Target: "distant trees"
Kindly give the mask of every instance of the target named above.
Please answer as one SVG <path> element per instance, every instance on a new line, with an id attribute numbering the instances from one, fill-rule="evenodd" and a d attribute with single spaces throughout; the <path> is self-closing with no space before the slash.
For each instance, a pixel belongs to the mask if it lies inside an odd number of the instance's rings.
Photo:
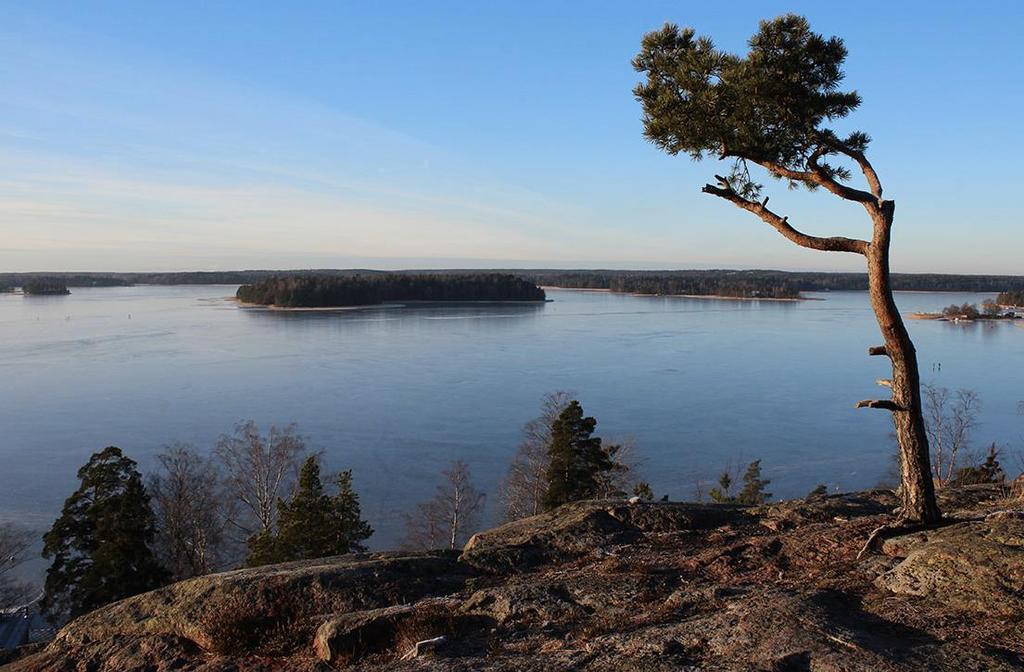
<path id="1" fill-rule="evenodd" d="M 999 294 L 996 300 L 997 303 L 1004 306 L 1024 307 L 1024 290 L 1020 290 L 1016 291 L 1004 291 Z"/>
<path id="2" fill-rule="evenodd" d="M 28 559 L 30 549 L 35 538 L 34 533 L 30 530 L 10 522 L 0 523 L 0 610 L 21 604 L 31 598 L 32 587 L 27 583 L 13 577 L 13 571 Z"/>
<path id="3" fill-rule="evenodd" d="M 654 494 L 650 485 L 645 481 L 638 481 L 635 485 L 632 491 L 632 495 L 639 498 L 642 501 L 652 501 L 654 498 Z"/>
<path id="4" fill-rule="evenodd" d="M 333 496 L 326 495 L 320 476 L 320 465 L 316 456 L 309 456 L 302 465 L 296 489 L 288 500 L 277 500 L 278 515 L 277 531 L 263 530 L 252 536 L 249 541 L 249 554 L 245 563 L 250 566 L 339 555 L 366 549 L 363 543 L 374 531 L 362 517 L 358 497 L 352 488 L 350 471 L 342 471 L 337 478 L 338 492 Z"/>
<path id="5" fill-rule="evenodd" d="M 711 489 L 709 495 L 714 502 L 755 506 L 763 504 L 773 495 L 765 490 L 771 481 L 761 477 L 760 460 L 755 460 L 749 464 L 742 478 L 743 486 L 738 494 L 733 495 L 732 490 L 735 484 L 735 478 L 729 469 L 724 470 L 720 476 L 718 486 Z"/>
<path id="6" fill-rule="evenodd" d="M 951 485 L 973 485 L 991 483 L 1003 483 L 1007 477 L 999 461 L 1000 450 L 994 442 L 989 446 L 984 460 L 977 464 L 958 468 L 956 474 L 950 482 Z"/>
<path id="7" fill-rule="evenodd" d="M 965 302 L 959 305 L 952 304 L 942 310 L 942 315 L 950 319 L 964 319 L 973 320 L 978 318 L 980 314 L 976 305 Z"/>
<path id="8" fill-rule="evenodd" d="M 285 307 L 320 307 L 374 305 L 389 301 L 507 301 L 541 301 L 545 299 L 545 292 L 531 282 L 512 275 L 492 273 L 484 274 L 453 274 L 415 275 L 394 273 L 350 276 L 295 275 L 272 278 L 241 286 L 236 293 L 237 298 L 244 303 Z"/>
<path id="9" fill-rule="evenodd" d="M 868 273 L 798 272 L 770 270 L 733 270 L 729 269 L 653 271 L 600 269 L 596 270 L 518 270 L 516 274 L 543 286 L 571 288 L 606 289 L 619 292 L 664 295 L 680 294 L 778 298 L 795 298 L 802 292 L 865 291 L 869 288 Z M 890 278 L 893 290 L 981 292 L 996 292 L 1013 288 L 1014 292 L 1005 292 L 1007 297 L 1016 294 L 1020 305 L 1024 307 L 1024 276 L 963 275 L 945 274 L 892 274 Z M 1013 305 L 1011 301 L 998 300 L 1005 305 Z"/>
<path id="10" fill-rule="evenodd" d="M 176 581 L 217 571 L 229 563 L 230 533 L 227 526 L 234 516 L 234 503 L 225 490 L 223 476 L 218 464 L 211 458 L 202 456 L 190 445 L 176 444 L 167 448 L 157 456 L 158 470 L 149 476 L 148 487 L 156 519 L 157 534 L 154 547 L 160 560 Z"/>
<path id="11" fill-rule="evenodd" d="M 579 499 L 626 496 L 630 492 L 637 494 L 632 442 L 605 446 L 600 438 L 591 436 L 596 426 L 596 419 L 583 417 L 582 407 L 569 391 L 557 391 L 543 395 L 540 416 L 529 421 L 523 428 L 523 439 L 500 486 L 499 495 L 506 520 L 514 520 L 538 514 L 562 503 Z M 641 496 L 648 491 L 640 488 Z"/>
<path id="12" fill-rule="evenodd" d="M 987 299 L 982 302 L 982 311 L 985 316 L 989 318 L 992 318 L 1001 316 L 1003 312 L 1003 307 L 995 300 L 991 299 Z"/>
<path id="13" fill-rule="evenodd" d="M 43 557 L 54 559 L 46 575 L 43 609 L 55 620 L 65 617 L 74 617 L 108 603 L 158 587 L 168 579 L 168 573 L 159 563 L 151 548 L 156 536 L 156 520 L 150 505 L 150 500 L 134 461 L 124 456 L 118 447 L 109 447 L 92 456 L 79 471 L 80 486 L 65 502 L 61 514 L 44 538 Z"/>
<path id="14" fill-rule="evenodd" d="M 22 286 L 22 290 L 25 295 L 67 295 L 71 293 L 62 281 L 56 279 L 40 278 L 36 278 L 25 282 Z"/>
<path id="15" fill-rule="evenodd" d="M 618 468 L 613 458 L 619 447 L 604 448 L 601 438 L 592 436 L 597 424 L 593 417 L 584 416 L 582 407 L 578 401 L 572 400 L 561 412 L 551 426 L 551 437 L 548 446 L 547 486 L 543 499 L 544 509 L 549 510 L 569 502 L 599 497 L 604 491 L 610 474 Z"/>
<path id="16" fill-rule="evenodd" d="M 572 401 L 572 393 L 565 391 L 555 391 L 544 395 L 541 402 L 541 414 L 528 422 L 523 428 L 523 438 L 509 467 L 507 474 L 500 487 L 499 495 L 506 520 L 515 520 L 541 513 L 544 509 L 544 497 L 548 487 L 548 468 L 550 461 L 548 450 L 551 439 L 552 426 L 559 416 Z"/>
<path id="17" fill-rule="evenodd" d="M 646 77 L 633 91 L 642 106 L 645 138 L 670 155 L 684 154 L 698 161 L 709 155 L 730 164 L 701 190 L 753 214 L 797 246 L 820 251 L 862 255 L 866 264 L 869 297 L 884 344 L 870 348 L 868 354 L 888 357 L 891 364 L 890 399 L 865 399 L 856 406 L 890 411 L 901 454 L 900 522 L 935 524 L 942 518 L 935 495 L 922 407 L 917 354 L 893 297 L 889 258 L 896 202 L 884 197 L 879 174 L 867 157 L 870 136 L 857 130 L 842 137 L 830 127 L 833 120 L 844 118 L 861 104 L 857 92 L 841 90 L 847 51 L 841 39 L 814 33 L 803 16 L 789 14 L 761 22 L 744 55 L 717 50 L 709 37 L 698 37 L 693 29 L 669 24 L 644 36 L 633 66 Z M 871 240 L 837 236 L 821 237 L 801 231 L 785 216 L 768 207 L 769 201 L 751 171 L 758 168 L 789 186 L 823 190 L 864 209 L 871 223 Z M 855 166 L 865 177 L 861 189 L 847 184 L 853 176 L 847 165 Z"/>
<path id="18" fill-rule="evenodd" d="M 474 486 L 468 466 L 465 462 L 458 460 L 442 473 L 444 477 L 433 498 L 417 505 L 415 512 L 405 515 L 406 531 L 405 547 L 418 549 L 432 549 L 443 548 L 454 550 L 462 547 L 477 529 L 485 500 L 485 494 Z"/>
<path id="19" fill-rule="evenodd" d="M 961 457 L 969 449 L 971 433 L 977 426 L 977 416 L 981 406 L 980 399 L 976 391 L 968 389 L 960 389 L 953 392 L 948 388 L 926 383 L 922 388 L 925 402 L 926 428 L 932 449 L 932 467 L 935 480 L 939 487 L 952 481 L 957 472 Z"/>

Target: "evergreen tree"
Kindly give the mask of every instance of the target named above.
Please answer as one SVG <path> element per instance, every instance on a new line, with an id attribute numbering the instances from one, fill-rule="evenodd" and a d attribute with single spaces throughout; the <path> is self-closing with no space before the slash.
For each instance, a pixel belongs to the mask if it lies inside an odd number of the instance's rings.
<path id="1" fill-rule="evenodd" d="M 544 498 L 544 509 L 550 510 L 565 503 L 595 497 L 601 490 L 603 476 L 615 468 L 612 456 L 602 447 L 601 438 L 592 436 L 597 421 L 592 417 L 584 417 L 582 406 L 574 399 L 559 415 L 552 425 L 551 440 L 548 449 L 550 460 L 547 472 L 547 488 Z"/>
<path id="2" fill-rule="evenodd" d="M 954 485 L 971 485 L 991 483 L 1003 483 L 1005 479 L 1005 474 L 998 459 L 1000 450 L 994 442 L 989 448 L 984 462 L 973 466 L 960 467 L 951 482 Z"/>
<path id="3" fill-rule="evenodd" d="M 736 498 L 731 495 L 732 483 L 732 478 L 728 471 L 723 471 L 719 479 L 719 483 L 717 487 L 711 489 L 709 496 L 715 503 L 734 503 Z"/>
<path id="4" fill-rule="evenodd" d="M 763 504 L 771 497 L 771 493 L 764 492 L 764 488 L 769 484 L 771 480 L 761 478 L 760 460 L 755 460 L 749 464 L 743 476 L 743 488 L 735 495 L 731 494 L 734 483 L 734 479 L 727 468 L 721 475 L 718 486 L 712 489 L 709 493 L 710 498 L 717 503 L 753 506 Z"/>
<path id="5" fill-rule="evenodd" d="M 828 487 L 824 484 L 818 484 L 815 488 L 811 490 L 805 498 L 806 499 L 812 499 L 817 498 L 824 497 L 828 495 Z"/>
<path id="6" fill-rule="evenodd" d="M 81 486 L 65 501 L 61 515 L 44 538 L 43 557 L 54 559 L 46 577 L 42 607 L 55 621 L 65 617 L 75 617 L 111 602 L 159 587 L 169 576 L 150 550 L 156 533 L 154 515 L 136 463 L 123 455 L 119 448 L 111 446 L 96 454 L 78 471 Z"/>
<path id="7" fill-rule="evenodd" d="M 771 496 L 771 493 L 765 492 L 765 487 L 770 484 L 770 480 L 761 478 L 760 460 L 756 460 L 750 463 L 743 477 L 744 486 L 735 499 L 736 503 L 751 506 L 764 504 Z"/>
<path id="8" fill-rule="evenodd" d="M 245 562 L 247 566 L 253 567 L 284 562 L 285 558 L 279 547 L 277 534 L 270 530 L 261 530 L 248 538 L 247 543 L 248 551 Z"/>
<path id="9" fill-rule="evenodd" d="M 319 463 L 315 456 L 310 456 L 302 466 L 296 490 L 288 501 L 278 500 L 278 529 L 276 534 L 271 531 L 262 531 L 250 538 L 247 564 L 251 566 L 344 554 L 365 549 L 361 542 L 374 533 L 367 522 L 361 519 L 358 496 L 351 487 L 351 471 L 342 472 L 338 478 L 339 493 L 332 497 L 326 494 L 321 480 Z"/>
<path id="10" fill-rule="evenodd" d="M 882 180 L 867 156 L 870 136 L 858 130 L 842 136 L 831 126 L 861 105 L 857 91 L 841 89 L 847 51 L 841 39 L 814 33 L 805 17 L 789 14 L 761 22 L 758 30 L 748 41 L 749 50 L 744 56 L 717 49 L 711 39 L 671 24 L 646 35 L 633 65 L 645 78 L 633 91 L 643 108 L 644 136 L 670 155 L 687 155 L 696 160 L 712 157 L 732 163 L 701 190 L 751 213 L 792 242 L 807 249 L 855 254 L 864 257 L 872 308 L 885 343 L 869 348 L 868 355 L 888 357 L 893 375 L 886 382 L 891 398 L 861 400 L 856 407 L 890 411 L 901 454 L 900 522 L 934 524 L 942 518 L 936 499 L 919 384 L 920 373 L 915 349 L 894 299 L 890 270 L 890 248 L 896 203 L 883 195 Z M 757 174 L 758 169 L 790 186 L 822 189 L 848 202 L 863 207 L 871 222 L 871 239 L 811 235 L 770 203 Z M 852 164 L 865 179 L 859 187 L 849 183 L 853 178 Z"/>
<path id="11" fill-rule="evenodd" d="M 358 552 L 366 552 L 366 547 L 362 542 L 371 537 L 374 531 L 367 521 L 361 518 L 361 509 L 358 495 L 352 487 L 352 470 L 346 470 L 339 473 L 338 478 L 338 492 L 332 499 L 333 512 L 336 532 L 336 546 L 339 553 Z"/>

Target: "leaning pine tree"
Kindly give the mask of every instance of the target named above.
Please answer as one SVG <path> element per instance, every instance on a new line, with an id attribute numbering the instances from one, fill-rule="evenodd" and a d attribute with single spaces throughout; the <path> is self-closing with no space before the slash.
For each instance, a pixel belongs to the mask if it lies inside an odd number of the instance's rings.
<path id="1" fill-rule="evenodd" d="M 886 356 L 891 360 L 892 378 L 878 382 L 892 390 L 891 399 L 861 401 L 856 406 L 891 411 L 899 446 L 901 469 L 901 522 L 931 524 L 940 520 L 930 468 L 915 349 L 894 302 L 890 283 L 889 252 L 895 202 L 884 198 L 880 178 L 865 154 L 870 137 L 859 131 L 840 138 L 826 123 L 846 116 L 861 104 L 857 92 L 839 90 L 847 51 L 841 39 L 813 33 L 804 17 L 789 15 L 761 23 L 759 31 L 749 40 L 749 53 L 744 57 L 717 50 L 710 39 L 670 24 L 644 37 L 641 51 L 634 60 L 634 68 L 647 76 L 633 91 L 643 106 L 645 137 L 672 156 L 683 152 L 698 161 L 708 155 L 731 161 L 731 170 L 702 189 L 754 214 L 795 244 L 815 250 L 859 254 L 866 258 L 871 304 L 885 343 L 868 349 L 870 355 Z M 865 209 L 872 223 L 871 240 L 810 235 L 796 229 L 787 218 L 768 208 L 768 199 L 748 172 L 752 163 L 793 187 L 821 188 Z M 853 173 L 835 160 L 851 162 L 864 174 L 866 190 L 846 185 Z"/>

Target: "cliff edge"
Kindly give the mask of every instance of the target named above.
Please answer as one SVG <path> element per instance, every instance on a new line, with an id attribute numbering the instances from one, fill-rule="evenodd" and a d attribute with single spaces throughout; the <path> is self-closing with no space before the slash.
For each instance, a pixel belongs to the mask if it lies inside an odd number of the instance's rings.
<path id="1" fill-rule="evenodd" d="M 878 554 L 856 557 L 871 530 L 891 519 L 895 498 L 884 491 L 816 497 L 751 508 L 707 504 L 604 501 L 581 502 L 477 534 L 462 552 L 360 554 L 228 572 L 189 580 L 118 602 L 72 621 L 50 645 L 2 668 L 6 672 L 240 671 L 273 670 L 762 670 L 766 671 L 927 670 L 1017 670 L 1024 667 L 1024 512 L 995 485 L 943 490 L 942 507 L 952 521 L 941 528 L 887 539 Z"/>

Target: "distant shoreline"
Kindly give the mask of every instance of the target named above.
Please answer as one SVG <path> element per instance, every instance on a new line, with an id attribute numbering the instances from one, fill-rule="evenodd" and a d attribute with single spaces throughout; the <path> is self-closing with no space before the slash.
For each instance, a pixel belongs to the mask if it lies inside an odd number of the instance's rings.
<path id="1" fill-rule="evenodd" d="M 541 289 L 546 290 L 550 289 L 566 291 L 595 292 L 619 294 L 640 297 L 659 297 L 705 299 L 710 300 L 758 301 L 793 302 L 806 301 L 825 300 L 815 297 L 749 297 L 700 294 L 648 294 L 633 292 L 626 292 L 600 288 L 586 288 L 564 287 L 549 285 L 540 285 Z"/>
<path id="2" fill-rule="evenodd" d="M 909 315 L 907 319 L 927 321 L 942 321 L 958 323 L 973 322 L 1016 322 L 1024 318 L 1018 317 L 1001 316 L 997 317 L 988 317 L 983 315 L 973 318 L 951 318 L 946 316 L 941 313 L 926 313 L 916 312 Z"/>

